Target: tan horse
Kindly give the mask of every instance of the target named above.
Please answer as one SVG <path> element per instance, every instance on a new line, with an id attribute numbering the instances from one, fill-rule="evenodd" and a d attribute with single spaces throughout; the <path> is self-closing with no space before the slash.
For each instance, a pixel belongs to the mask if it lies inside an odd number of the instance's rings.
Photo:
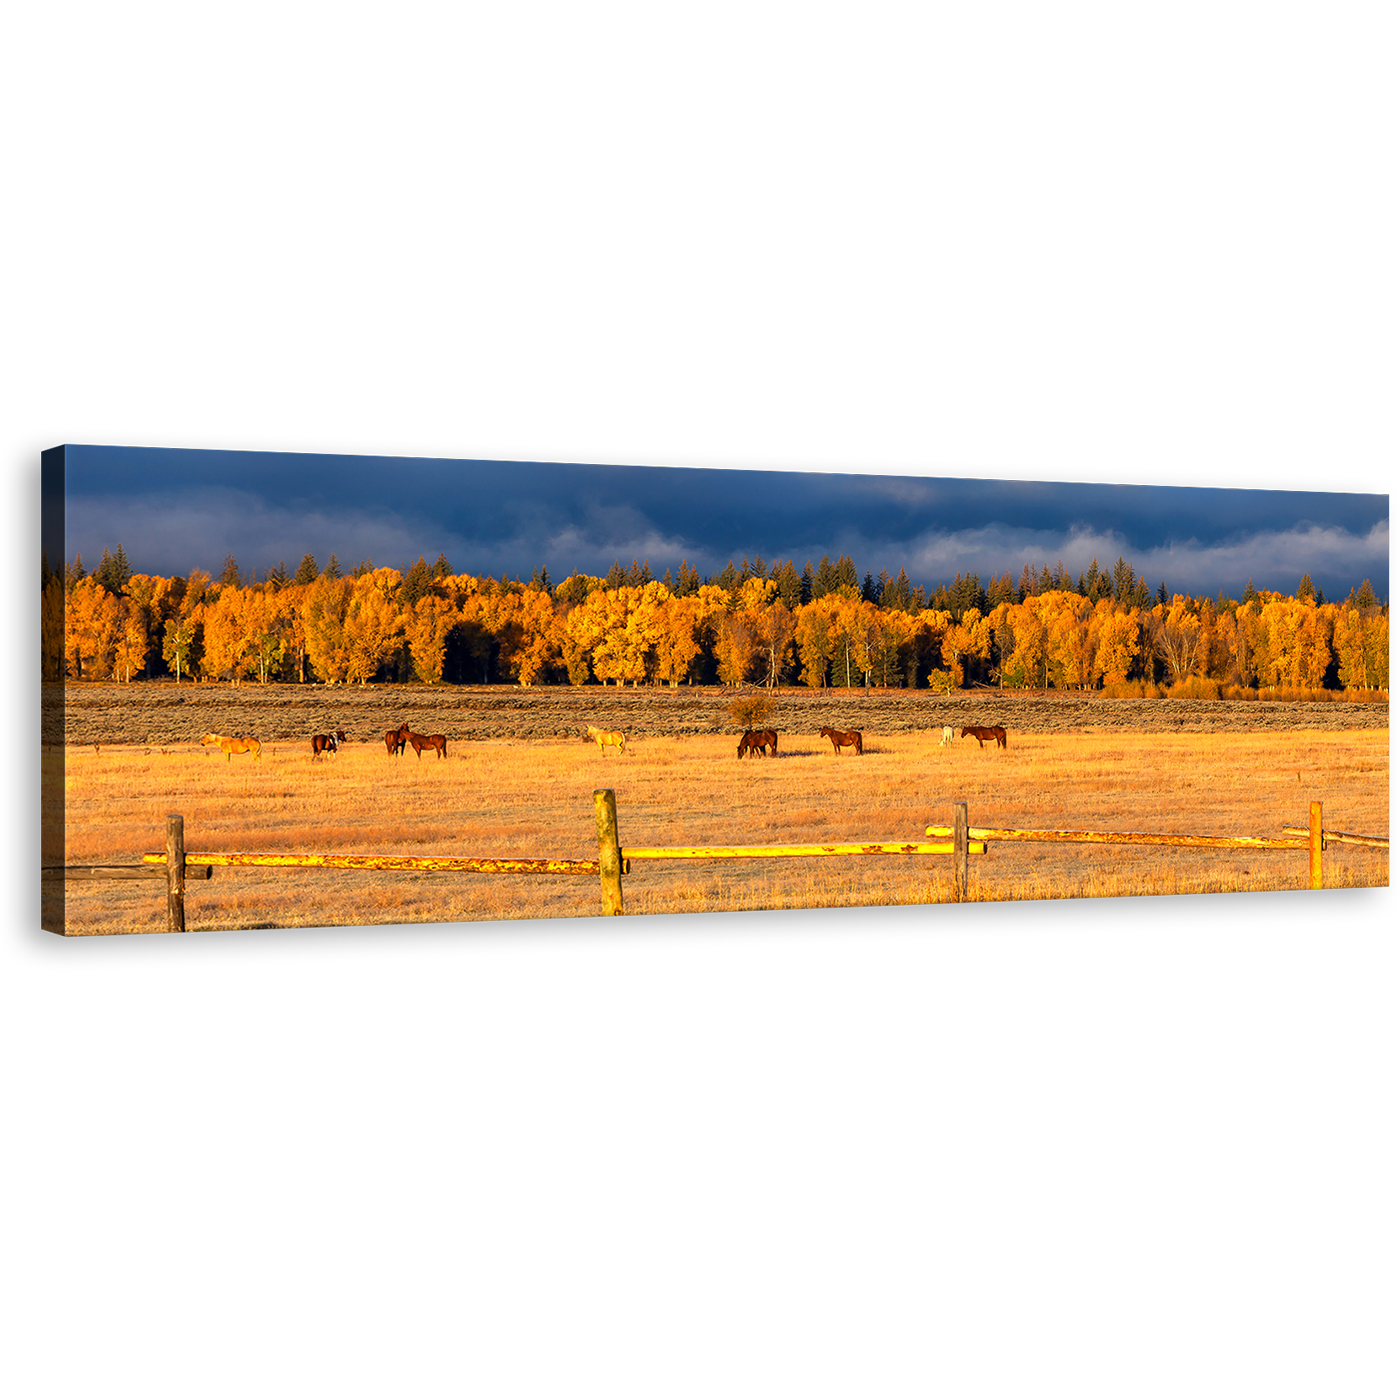
<path id="1" fill-rule="evenodd" d="M 606 747 L 610 745 L 616 747 L 621 756 L 625 751 L 626 735 L 618 731 L 604 731 L 590 725 L 587 730 L 587 736 L 598 744 L 600 755 L 604 753 Z"/>
<path id="2" fill-rule="evenodd" d="M 227 736 L 210 733 L 205 735 L 201 741 L 202 746 L 217 744 L 222 752 L 226 754 L 230 762 L 233 755 L 252 752 L 256 761 L 260 761 L 260 752 L 261 746 L 258 740 L 250 736 Z"/>

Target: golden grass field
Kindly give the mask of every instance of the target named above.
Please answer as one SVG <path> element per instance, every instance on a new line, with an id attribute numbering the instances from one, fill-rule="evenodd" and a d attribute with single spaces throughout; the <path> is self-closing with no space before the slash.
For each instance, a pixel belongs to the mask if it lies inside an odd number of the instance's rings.
<path id="1" fill-rule="evenodd" d="M 1014 734 L 1004 752 L 968 739 L 940 749 L 936 732 L 868 737 L 864 756 L 837 758 L 818 736 L 783 734 L 779 759 L 735 759 L 736 737 L 709 735 L 631 740 L 623 757 L 583 740 L 503 740 L 453 744 L 448 760 L 387 757 L 383 743 L 351 743 L 335 756 L 313 761 L 307 744 L 268 743 L 259 762 L 187 744 L 164 751 L 137 746 L 70 749 L 65 754 L 66 863 L 124 863 L 163 848 L 166 813 L 183 813 L 188 851 L 278 851 L 597 858 L 592 792 L 615 789 L 622 846 L 920 840 L 929 822 L 951 823 L 953 801 L 967 801 L 971 825 L 1279 836 L 1283 825 L 1307 825 L 1310 800 L 1321 800 L 1327 828 L 1388 836 L 1388 730 L 1220 733 Z M 211 881 L 190 881 L 185 902 L 189 929 L 508 919 L 596 914 L 600 906 L 597 877 L 216 869 Z M 623 883 L 627 914 L 944 902 L 954 898 L 951 856 L 881 856 L 635 863 Z M 970 859 L 970 899 L 996 900 L 1306 888 L 1308 853 L 1001 843 Z M 156 881 L 67 882 L 69 933 L 156 932 L 164 927 L 164 884 Z M 1324 854 L 1326 887 L 1388 884 L 1388 853 L 1333 844 Z"/>

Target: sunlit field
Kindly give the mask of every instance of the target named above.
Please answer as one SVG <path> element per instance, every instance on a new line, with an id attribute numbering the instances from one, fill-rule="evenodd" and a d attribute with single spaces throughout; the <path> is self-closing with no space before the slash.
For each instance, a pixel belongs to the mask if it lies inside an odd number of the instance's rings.
<path id="1" fill-rule="evenodd" d="M 67 863 L 130 863 L 163 847 L 166 813 L 183 813 L 188 852 L 280 851 L 597 858 L 592 792 L 603 786 L 616 791 L 622 846 L 921 840 L 929 822 L 952 823 L 952 803 L 966 800 L 972 826 L 1185 832 L 1194 834 L 1280 836 L 1284 825 L 1307 825 L 1309 801 L 1321 800 L 1327 828 L 1388 836 L 1388 729 L 1297 733 L 1016 735 L 1004 752 L 970 738 L 941 749 L 936 733 L 867 737 L 865 755 L 838 757 L 816 736 L 782 734 L 778 759 L 735 759 L 736 738 L 711 735 L 631 741 L 624 756 L 577 740 L 453 743 L 448 760 L 387 757 L 383 744 L 350 744 L 335 756 L 314 761 L 306 744 L 268 744 L 260 762 L 190 746 L 74 748 L 66 753 Z M 600 905 L 597 876 L 382 873 L 218 868 L 210 881 L 190 881 L 185 902 L 189 929 L 507 919 L 596 914 Z M 623 883 L 627 914 L 946 902 L 954 898 L 951 856 L 878 856 L 719 861 L 636 861 Z M 970 861 L 970 899 L 997 900 L 1306 888 L 1308 853 L 1000 843 Z M 155 880 L 67 883 L 70 933 L 158 931 L 165 926 L 164 884 Z M 1387 852 L 1333 845 L 1324 854 L 1326 887 L 1388 884 Z"/>

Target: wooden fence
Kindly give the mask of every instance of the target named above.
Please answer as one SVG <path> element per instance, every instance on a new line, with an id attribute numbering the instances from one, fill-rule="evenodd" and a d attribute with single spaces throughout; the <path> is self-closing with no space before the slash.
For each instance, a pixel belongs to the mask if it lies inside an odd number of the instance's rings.
<path id="1" fill-rule="evenodd" d="M 1309 854 L 1309 888 L 1323 889 L 1322 854 L 1327 840 L 1343 840 L 1388 849 L 1388 838 L 1350 836 L 1346 833 L 1324 831 L 1322 824 L 1322 803 L 1315 801 L 1310 804 L 1309 827 L 1284 827 L 1283 838 L 1196 835 L 1173 833 L 1109 832 L 999 828 L 969 828 L 969 835 L 985 841 L 1156 845 L 1231 850 L 1307 850 Z M 938 835 L 947 832 L 950 828 L 929 825 L 925 834 Z"/>
<path id="2" fill-rule="evenodd" d="M 169 930 L 185 931 L 184 897 L 187 880 L 211 878 L 215 867 L 297 868 L 452 873 L 598 875 L 603 915 L 623 914 L 622 876 L 630 872 L 633 860 L 735 860 L 879 855 L 952 855 L 956 898 L 966 898 L 968 856 L 984 854 L 992 842 L 1046 842 L 1154 845 L 1224 850 L 1309 851 L 1310 889 L 1322 889 L 1322 852 L 1329 841 L 1388 850 L 1388 839 L 1323 829 L 1321 802 L 1311 802 L 1309 827 L 1284 826 L 1284 837 L 1221 836 L 1168 833 L 1110 832 L 971 827 L 968 823 L 966 803 L 955 804 L 953 824 L 927 826 L 925 835 L 936 839 L 917 842 L 863 842 L 727 846 L 622 847 L 619 842 L 615 792 L 607 789 L 594 791 L 598 860 L 456 856 L 422 857 L 312 853 L 186 852 L 182 816 L 168 816 L 165 850 L 143 854 L 141 865 L 46 867 L 44 873 L 70 879 L 165 878 Z"/>

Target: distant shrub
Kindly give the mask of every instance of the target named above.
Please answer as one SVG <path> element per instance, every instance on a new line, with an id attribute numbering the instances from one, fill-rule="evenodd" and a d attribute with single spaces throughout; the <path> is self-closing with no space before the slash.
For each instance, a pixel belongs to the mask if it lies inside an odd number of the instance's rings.
<path id="1" fill-rule="evenodd" d="M 1158 699 L 1163 697 L 1165 692 L 1152 682 L 1137 680 L 1106 685 L 1100 693 L 1104 698 L 1115 699 Z"/>
<path id="2" fill-rule="evenodd" d="M 736 726 L 746 730 L 769 726 L 775 712 L 775 707 L 771 698 L 761 693 L 751 693 L 738 696 L 730 703 L 727 712 L 730 721 Z"/>
<path id="3" fill-rule="evenodd" d="M 1188 676 L 1171 686 L 1167 693 L 1171 699 L 1215 701 L 1221 699 L 1221 687 L 1219 682 L 1198 676 Z"/>

